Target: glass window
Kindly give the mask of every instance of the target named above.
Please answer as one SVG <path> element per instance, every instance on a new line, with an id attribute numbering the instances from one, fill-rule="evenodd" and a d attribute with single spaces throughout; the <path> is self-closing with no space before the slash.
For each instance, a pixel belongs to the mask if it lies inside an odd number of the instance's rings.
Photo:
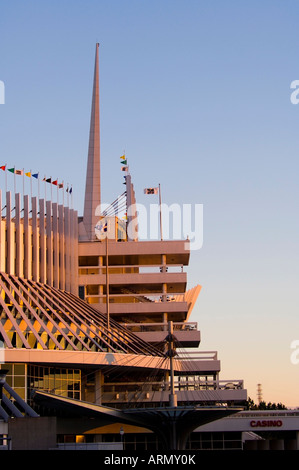
<path id="1" fill-rule="evenodd" d="M 81 395 L 80 391 L 81 387 L 81 371 L 77 369 L 75 370 L 72 369 L 40 367 L 34 366 L 28 366 L 28 380 L 29 396 L 32 389 L 34 388 L 47 391 L 59 395 L 80 399 Z"/>
<path id="2" fill-rule="evenodd" d="M 25 364 L 14 364 L 14 375 L 23 375 L 24 377 L 25 373 Z"/>

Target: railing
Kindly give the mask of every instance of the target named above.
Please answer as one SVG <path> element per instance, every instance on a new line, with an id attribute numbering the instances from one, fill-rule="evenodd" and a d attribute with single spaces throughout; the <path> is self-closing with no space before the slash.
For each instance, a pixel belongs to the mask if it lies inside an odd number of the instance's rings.
<path id="1" fill-rule="evenodd" d="M 164 294 L 161 292 L 147 293 L 149 292 L 137 293 L 132 291 L 129 293 L 119 293 L 115 294 L 111 293 L 109 294 L 110 302 L 114 297 L 115 299 L 122 298 L 130 298 L 135 297 L 138 302 L 142 302 L 145 296 L 149 301 L 157 303 L 164 302 L 163 297 L 165 297 L 165 302 L 175 302 L 177 297 L 181 297 L 185 294 L 176 292 L 169 294 Z M 105 300 L 106 298 L 106 294 L 85 294 L 85 298 L 97 298 Z M 182 302 L 186 302 L 185 300 L 181 299 Z"/>
<path id="2" fill-rule="evenodd" d="M 164 331 L 168 330 L 168 321 L 163 323 L 122 323 L 122 325 L 131 330 L 135 332 L 149 332 Z M 173 322 L 173 329 L 176 331 L 197 331 L 197 322 Z"/>
<path id="3" fill-rule="evenodd" d="M 189 377 L 182 377 L 178 380 L 175 380 L 174 387 L 176 391 L 214 390 L 240 390 L 244 389 L 244 384 L 243 380 L 206 380 L 192 379 Z M 103 393 L 133 393 L 138 394 L 142 392 L 146 393 L 153 392 L 158 392 L 169 391 L 170 387 L 169 381 L 152 381 L 147 383 L 143 382 L 123 382 L 121 383 L 117 382 L 105 383 L 103 386 Z M 118 399 L 121 397 L 115 397 Z"/>
<path id="4" fill-rule="evenodd" d="M 149 273 L 183 273 L 184 266 L 181 264 L 174 264 L 169 266 L 157 265 L 109 265 L 108 270 L 109 274 L 113 274 L 115 271 L 119 271 L 120 274 L 128 274 L 134 273 L 142 273 L 140 274 Z M 97 266 L 79 266 L 79 275 L 106 274 L 106 266 L 95 265 Z"/>
<path id="5" fill-rule="evenodd" d="M 189 361 L 212 360 L 217 360 L 218 358 L 218 352 L 216 351 L 189 351 L 188 349 L 188 353 L 184 352 L 184 354 L 182 357 L 179 347 L 177 350 L 178 356 L 175 357 L 175 360 L 185 361 L 191 362 Z"/>

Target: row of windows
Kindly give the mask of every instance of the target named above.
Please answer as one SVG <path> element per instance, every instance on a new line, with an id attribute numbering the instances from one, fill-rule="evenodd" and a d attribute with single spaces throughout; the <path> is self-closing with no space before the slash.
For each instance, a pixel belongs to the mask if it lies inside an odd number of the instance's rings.
<path id="1" fill-rule="evenodd" d="M 81 374 L 80 370 L 38 366 L 22 364 L 1 364 L 0 368 L 8 370 L 6 381 L 8 385 L 12 387 L 21 398 L 25 400 L 31 396 L 31 391 L 37 389 L 61 395 L 66 397 L 80 399 L 81 397 Z"/>
<path id="2" fill-rule="evenodd" d="M 229 450 L 242 449 L 242 442 L 241 433 L 228 433 L 192 433 L 188 440 L 186 447 L 186 450 L 200 450 L 225 449 Z M 119 434 L 107 434 L 101 436 L 101 442 L 105 443 L 109 442 L 114 443 L 123 441 L 124 446 L 124 450 L 130 451 L 139 450 L 149 450 L 147 451 L 161 450 L 161 445 L 159 444 L 159 440 L 153 433 L 141 433 L 137 434 L 125 434 L 122 436 Z M 58 438 L 58 443 L 86 443 L 94 441 L 95 436 L 89 435 L 83 435 L 79 436 L 73 435 L 60 435 Z"/>

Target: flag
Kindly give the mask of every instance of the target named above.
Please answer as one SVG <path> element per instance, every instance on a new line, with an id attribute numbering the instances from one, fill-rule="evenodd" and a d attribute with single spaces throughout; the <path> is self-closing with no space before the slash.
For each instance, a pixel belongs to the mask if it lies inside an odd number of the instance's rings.
<path id="1" fill-rule="evenodd" d="M 31 172 L 26 172 L 25 175 L 29 177 L 31 177 L 31 175 L 32 177 Z"/>
<path id="2" fill-rule="evenodd" d="M 11 168 L 7 170 L 10 172 L 15 173 L 15 168 Z"/>
<path id="3" fill-rule="evenodd" d="M 155 188 L 145 188 L 144 191 L 145 194 L 158 194 L 158 189 L 157 187 Z"/>
<path id="4" fill-rule="evenodd" d="M 123 168 L 122 166 L 121 171 L 128 171 L 128 167 L 126 166 L 124 167 Z"/>
<path id="5" fill-rule="evenodd" d="M 47 179 L 44 180 L 48 183 L 51 183 L 51 178 L 49 178 Z"/>
<path id="6" fill-rule="evenodd" d="M 35 173 L 37 174 L 32 174 L 32 178 L 33 177 L 37 179 L 39 175 L 39 173 Z"/>
<path id="7" fill-rule="evenodd" d="M 121 164 L 127 165 L 127 160 L 123 160 L 122 162 L 121 160 Z"/>
<path id="8" fill-rule="evenodd" d="M 52 182 L 52 184 L 57 186 L 58 184 L 58 180 L 56 180 Z"/>
<path id="9" fill-rule="evenodd" d="M 72 186 L 69 191 L 70 195 L 72 192 Z"/>
<path id="10" fill-rule="evenodd" d="M 23 170 L 15 170 L 14 173 L 18 175 L 23 175 Z"/>
<path id="11" fill-rule="evenodd" d="M 59 189 L 64 187 L 63 183 L 61 183 L 58 185 Z"/>
<path id="12" fill-rule="evenodd" d="M 125 160 L 126 159 L 125 155 L 122 155 L 120 158 L 120 159 Z"/>
<path id="13" fill-rule="evenodd" d="M 6 165 L 2 165 L 4 166 L 0 166 L 0 169 L 4 171 L 5 171 L 6 167 Z"/>

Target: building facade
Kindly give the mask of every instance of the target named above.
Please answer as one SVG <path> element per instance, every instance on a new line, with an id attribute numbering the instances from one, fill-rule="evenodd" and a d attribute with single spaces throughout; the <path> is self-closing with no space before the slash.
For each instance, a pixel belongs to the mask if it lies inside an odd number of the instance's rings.
<path id="1" fill-rule="evenodd" d="M 0 196 L 2 211 L 0 235 L 0 333 L 2 361 L 1 369 L 7 369 L 7 385 L 42 418 L 55 420 L 56 444 L 105 442 L 111 438 L 111 429 L 127 427 L 134 439 L 146 446 L 185 446 L 191 433 L 201 424 L 216 420 L 241 410 L 247 397 L 242 379 L 226 381 L 220 378 L 220 362 L 216 352 L 199 351 L 200 335 L 196 323 L 191 321 L 191 313 L 201 289 L 200 284 L 187 290 L 187 275 L 185 271 L 190 259 L 190 245 L 188 240 L 139 241 L 135 193 L 130 173 L 126 169 L 124 201 L 127 217 L 123 220 L 118 212 L 108 208 L 105 212 L 101 211 L 99 100 L 99 49 L 97 44 L 96 51 L 84 209 L 83 216 L 66 206 L 25 195 L 7 193 Z M 188 413 L 192 427 L 186 428 L 179 444 L 172 442 L 173 436 L 162 443 L 156 424 L 171 410 L 178 426 L 184 427 L 183 413 Z M 2 416 L 5 420 L 12 408 L 2 403 Z M 14 419 L 12 432 L 17 436 L 17 421 Z M 33 412 L 28 421 L 38 418 Z M 14 401 L 7 389 L 5 393 Z M 86 417 L 83 423 L 78 417 Z"/>

